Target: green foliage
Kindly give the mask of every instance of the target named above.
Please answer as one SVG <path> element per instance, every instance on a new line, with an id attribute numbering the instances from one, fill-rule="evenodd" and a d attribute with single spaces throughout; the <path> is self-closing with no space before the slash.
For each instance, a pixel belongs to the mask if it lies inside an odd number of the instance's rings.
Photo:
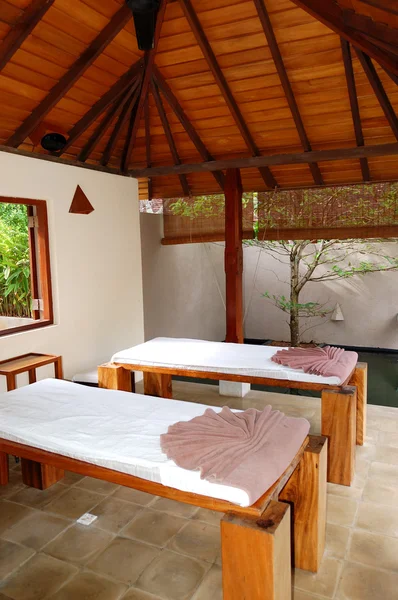
<path id="1" fill-rule="evenodd" d="M 29 247 L 26 206 L 18 204 L 0 203 L 0 316 L 30 317 L 31 294 L 30 289 L 30 270 Z"/>
<path id="2" fill-rule="evenodd" d="M 290 314 L 294 311 L 298 316 L 299 318 L 320 317 L 324 317 L 331 313 L 332 309 L 325 308 L 324 306 L 316 302 L 312 302 L 300 303 L 291 301 L 291 299 L 287 298 L 283 295 L 270 294 L 269 292 L 264 292 L 262 296 L 273 301 L 276 307 L 288 314 Z"/>

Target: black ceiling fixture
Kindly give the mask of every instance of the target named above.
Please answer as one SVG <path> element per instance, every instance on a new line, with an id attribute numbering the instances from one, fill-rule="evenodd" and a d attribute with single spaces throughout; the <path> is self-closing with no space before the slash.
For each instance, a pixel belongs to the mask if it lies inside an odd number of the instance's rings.
<path id="1" fill-rule="evenodd" d="M 53 152 L 62 150 L 66 144 L 66 138 L 62 134 L 56 133 L 48 133 L 42 137 L 41 141 L 41 145 L 45 150 Z"/>
<path id="2" fill-rule="evenodd" d="M 154 46 L 154 38 L 157 16 L 161 0 L 125 0 L 127 5 L 131 10 L 133 14 L 137 40 L 139 49 L 145 51 L 151 50 Z"/>

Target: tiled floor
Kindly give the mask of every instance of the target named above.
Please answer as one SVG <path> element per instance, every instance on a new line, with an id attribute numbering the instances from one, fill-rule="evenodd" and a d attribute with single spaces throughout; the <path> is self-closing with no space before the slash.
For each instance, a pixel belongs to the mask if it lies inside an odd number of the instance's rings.
<path id="1" fill-rule="evenodd" d="M 43 493 L 21 485 L 19 469 L 13 462 L 9 486 L 0 487 L 0 600 L 222 600 L 219 528 L 219 514 L 151 496 L 146 494 L 70 473 L 63 481 Z M 327 549 L 320 572 L 315 575 L 297 569 L 294 575 L 294 600 L 334 599 L 339 600 L 395 600 L 398 596 L 398 409 L 370 406 L 366 446 L 357 449 L 357 474 L 352 488 L 328 484 L 328 501 Z M 217 387 L 176 382 L 173 390 L 176 398 L 211 404 L 228 404 L 236 408 L 261 407 L 268 403 L 292 416 L 300 415 L 310 419 L 313 433 L 318 433 L 320 419 L 319 400 L 288 395 L 251 392 L 244 400 L 220 398 Z M 89 527 L 75 524 L 75 519 L 87 511 L 99 516 L 98 520 Z"/>

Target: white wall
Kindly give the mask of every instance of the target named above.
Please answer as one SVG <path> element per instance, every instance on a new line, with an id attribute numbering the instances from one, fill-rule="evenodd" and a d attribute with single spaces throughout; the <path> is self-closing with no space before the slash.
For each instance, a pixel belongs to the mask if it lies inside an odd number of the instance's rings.
<path id="1" fill-rule="evenodd" d="M 113 352 L 143 341 L 143 310 L 141 256 L 137 180 L 0 152 L 0 195 L 46 200 L 48 205 L 50 246 L 55 325 L 31 331 L 0 337 L 0 360 L 28 352 L 39 352 L 63 355 L 65 376 L 69 378 L 75 373 L 109 360 Z M 90 215 L 76 215 L 68 213 L 77 184 L 81 186 L 95 209 Z M 52 375 L 51 367 L 38 370 L 38 376 Z M 0 390 L 4 390 L 4 378 L 0 377 Z"/>

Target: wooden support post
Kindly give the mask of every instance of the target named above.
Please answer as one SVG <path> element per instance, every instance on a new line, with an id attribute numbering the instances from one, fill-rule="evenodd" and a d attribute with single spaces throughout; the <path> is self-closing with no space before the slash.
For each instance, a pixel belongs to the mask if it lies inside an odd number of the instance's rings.
<path id="1" fill-rule="evenodd" d="M 226 173 L 225 188 L 225 262 L 226 284 L 226 342 L 239 343 L 243 343 L 243 289 L 242 285 L 243 263 L 243 255 L 242 240 L 243 236 L 242 213 L 242 186 L 241 177 L 239 169 L 227 169 Z"/>
<path id="2" fill-rule="evenodd" d="M 122 366 L 112 364 L 111 362 L 98 366 L 98 384 L 100 388 L 110 389 L 131 392 L 132 390 L 132 383 L 130 371 Z"/>
<path id="3" fill-rule="evenodd" d="M 321 434 L 329 438 L 328 453 L 328 482 L 350 486 L 354 475 L 356 435 L 356 388 L 348 386 L 335 391 L 326 389 L 322 391 L 322 415 Z"/>
<path id="4" fill-rule="evenodd" d="M 366 435 L 367 409 L 367 380 L 368 368 L 367 363 L 358 362 L 356 367 L 352 376 L 349 382 L 349 386 L 355 386 L 357 390 L 356 424 L 356 445 L 363 445 L 365 441 Z"/>
<path id="5" fill-rule="evenodd" d="M 172 399 L 172 376 L 168 374 L 153 373 L 149 372 L 143 372 L 144 384 L 144 394 L 154 396 Z"/>
<path id="6" fill-rule="evenodd" d="M 63 375 L 62 358 L 63 357 L 59 356 L 54 363 L 55 377 L 55 378 L 59 379 L 63 379 Z"/>
<path id="7" fill-rule="evenodd" d="M 279 500 L 292 503 L 293 519 L 293 545 L 294 567 L 314 572 L 319 570 L 325 547 L 326 521 L 327 467 L 327 438 L 319 436 L 310 436 L 310 441 L 299 464 L 279 496 Z"/>
<path id="8" fill-rule="evenodd" d="M 0 485 L 7 485 L 9 481 L 9 471 L 8 454 L 4 452 L 0 452 Z"/>
<path id="9" fill-rule="evenodd" d="M 22 458 L 21 460 L 22 480 L 25 485 L 41 490 L 44 490 L 51 486 L 64 477 L 64 470 L 53 467 L 53 466 L 42 464 L 38 462 Z"/>
<path id="10" fill-rule="evenodd" d="M 271 501 L 261 518 L 244 518 L 229 514 L 225 515 L 221 522 L 223 596 L 223 600 L 292 600 L 290 552 L 290 509 L 287 504 Z"/>

